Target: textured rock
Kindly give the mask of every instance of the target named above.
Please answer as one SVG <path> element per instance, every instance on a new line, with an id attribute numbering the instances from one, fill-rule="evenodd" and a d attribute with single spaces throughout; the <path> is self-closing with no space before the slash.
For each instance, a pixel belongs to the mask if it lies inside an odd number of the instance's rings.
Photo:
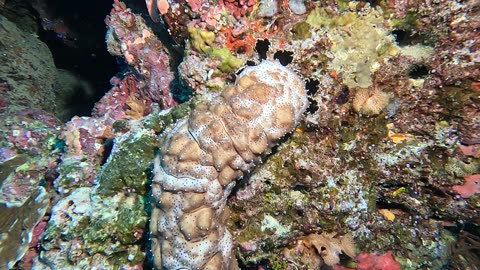
<path id="1" fill-rule="evenodd" d="M 232 258 L 232 238 L 225 225 L 228 214 L 226 203 L 227 198 L 235 184 L 234 180 L 251 171 L 283 136 L 295 128 L 308 104 L 303 81 L 293 72 L 276 62 L 265 61 L 255 67 L 247 67 L 239 76 L 235 84 L 227 86 L 219 97 L 209 104 L 198 105 L 189 118 L 180 121 L 164 134 L 159 153 L 155 159 L 154 177 L 152 185 L 152 193 L 153 199 L 150 225 L 154 266 L 159 269 L 177 269 L 181 268 L 196 269 L 231 269 L 236 267 L 236 263 Z"/>
<path id="2" fill-rule="evenodd" d="M 33 234 L 32 233 L 35 227 L 43 217 L 49 205 L 49 196 L 43 187 L 38 186 L 31 194 L 22 206 L 10 206 L 4 202 L 0 202 L 0 210 L 2 214 L 2 218 L 0 222 L 0 230 L 1 234 L 0 241 L 0 269 L 13 269 L 16 262 L 20 260 L 25 254 L 29 248 L 29 244 L 32 239 Z"/>
<path id="3" fill-rule="evenodd" d="M 0 15 L 0 29 L 1 33 L 0 38 L 0 63 L 1 61 L 0 70 L 1 77 L 0 84 L 0 113 L 18 112 L 27 109 L 42 109 L 49 112 L 55 113 L 57 109 L 55 93 L 53 85 L 56 79 L 56 71 L 52 55 L 47 46 L 42 42 L 32 33 L 26 32 L 19 28 L 13 23 L 6 18 Z"/>

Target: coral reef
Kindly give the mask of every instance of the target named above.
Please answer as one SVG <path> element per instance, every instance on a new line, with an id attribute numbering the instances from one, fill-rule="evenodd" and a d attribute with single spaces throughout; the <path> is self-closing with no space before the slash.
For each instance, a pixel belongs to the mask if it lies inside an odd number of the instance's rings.
<path id="1" fill-rule="evenodd" d="M 328 0 L 324 1 L 148 0 L 146 7 L 137 1 L 114 1 L 108 23 L 107 46 L 122 68 L 110 81 L 112 87 L 95 106 L 91 115 L 76 116 L 64 124 L 45 111 L 52 111 L 66 121 L 69 117 L 65 99 L 73 93 L 63 91 L 73 75 L 55 71 L 51 57 L 32 31 L 36 27 L 45 27 L 67 37 L 60 42 L 67 42 L 70 32 L 52 18 L 37 26 L 29 16 L 0 18 L 3 65 L 0 69 L 0 144 L 1 205 L 7 216 L 0 225 L 3 232 L 6 225 L 15 231 L 1 243 L 2 266 L 20 269 L 144 269 L 191 265 L 202 270 L 210 265 L 246 269 L 469 269 L 480 265 L 480 221 L 479 216 L 480 132 L 479 15 L 477 1 L 368 1 Z M 297 115 L 291 114 L 296 96 L 286 91 L 280 104 L 272 97 L 293 81 L 268 79 L 271 71 L 278 69 L 306 79 L 292 83 L 303 92 Z M 203 255 L 192 252 L 197 245 L 201 245 Z M 0 1 L 0 11 L 11 3 Z M 260 84 L 250 79 L 260 74 Z M 271 137 L 265 130 L 277 130 Z M 259 67 L 263 73 L 252 75 Z M 288 137 L 278 140 L 287 131 Z"/>
<path id="2" fill-rule="evenodd" d="M 85 150 L 66 152 L 62 157 L 62 162 L 57 169 L 60 173 L 55 181 L 55 186 L 62 196 L 52 209 L 51 216 L 40 243 L 42 251 L 39 257 L 35 259 L 33 264 L 36 269 L 47 269 L 59 267 L 63 269 L 86 269 L 94 267 L 111 268 L 121 265 L 130 269 L 141 269 L 145 256 L 141 246 L 148 214 L 144 211 L 148 171 L 154 155 L 153 151 L 158 145 L 158 139 L 153 130 L 161 132 L 165 126 L 189 113 L 188 104 L 184 104 L 162 115 L 148 115 L 141 123 L 137 120 L 120 119 L 112 125 L 118 128 L 108 159 L 99 167 L 102 156 L 97 155 L 98 151 L 88 152 L 87 143 L 83 140 L 76 141 L 80 148 Z M 95 123 L 98 118 L 84 118 L 84 124 Z M 89 182 L 85 181 L 92 175 L 96 177 Z M 84 158 L 90 158 L 90 163 L 83 162 Z M 95 166 L 96 172 L 89 166 Z M 118 107 L 109 107 L 113 110 Z M 66 148 L 70 148 L 67 143 Z"/>
<path id="3" fill-rule="evenodd" d="M 475 194 L 480 192 L 480 174 L 476 174 L 474 175 L 468 175 L 463 177 L 465 181 L 463 185 L 455 185 L 451 188 L 459 194 L 464 198 L 469 198 Z"/>
<path id="4" fill-rule="evenodd" d="M 376 115 L 380 113 L 384 108 L 386 108 L 391 98 L 388 94 L 382 91 L 377 90 L 365 89 L 358 89 L 356 92 L 352 102 L 353 109 L 357 112 L 368 115 Z"/>
<path id="5" fill-rule="evenodd" d="M 33 231 L 35 227 L 43 218 L 50 204 L 52 182 L 56 175 L 56 169 L 62 145 L 59 136 L 61 124 L 55 117 L 42 111 L 29 110 L 19 112 L 15 115 L 5 116 L 0 126 L 0 204 L 2 215 L 0 222 L 0 228 L 2 235 L 0 253 L 2 268 L 14 268 L 16 262 L 22 258 L 30 247 L 30 241 L 33 241 Z"/>
<path id="6" fill-rule="evenodd" d="M 218 98 L 207 104 L 198 105 L 188 119 L 179 122 L 165 133 L 161 143 L 160 154 L 156 157 L 152 190 L 153 199 L 150 226 L 154 267 L 159 268 L 230 269 L 234 269 L 236 264 L 232 259 L 232 238 L 225 225 L 228 212 L 225 205 L 228 196 L 235 185 L 234 180 L 251 171 L 283 136 L 294 129 L 307 106 L 306 94 L 301 78 L 277 62 L 263 61 L 260 65 L 246 68 L 239 76 L 234 84 L 226 87 Z"/>
<path id="7" fill-rule="evenodd" d="M 154 35 L 152 30 L 146 25 L 144 20 L 140 16 L 136 15 L 126 8 L 125 4 L 116 0 L 113 5 L 114 7 L 105 21 L 109 29 L 106 36 L 107 48 L 112 55 L 123 56 L 128 63 L 142 76 L 145 84 L 145 89 L 140 89 L 144 92 L 144 97 L 160 104 L 161 108 L 169 108 L 177 104 L 170 92 L 170 85 L 173 80 L 173 73 L 170 71 L 169 58 L 160 40 Z"/>

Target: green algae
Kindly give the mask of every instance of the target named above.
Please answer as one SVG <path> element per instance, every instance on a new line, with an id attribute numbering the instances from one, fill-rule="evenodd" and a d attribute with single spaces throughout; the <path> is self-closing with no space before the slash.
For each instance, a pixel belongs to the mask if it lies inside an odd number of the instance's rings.
<path id="1" fill-rule="evenodd" d="M 76 241 L 77 245 L 69 252 L 73 254 L 87 253 L 91 256 L 106 256 L 105 260 L 114 265 L 136 264 L 142 262 L 145 256 L 137 244 L 147 223 L 147 214 L 143 211 L 144 205 L 144 195 L 119 193 L 109 197 L 101 197 L 91 194 L 92 188 L 86 187 L 77 189 L 56 206 L 53 213 L 53 220 L 49 222 L 43 237 L 42 247 L 48 250 L 54 248 L 57 241 Z M 84 263 L 83 258 L 76 259 L 72 257 L 70 261 L 65 263 L 65 267 L 72 264 L 78 266 Z M 47 257 L 43 259 L 47 264 L 53 258 Z M 70 221 L 62 223 L 62 218 Z"/>
<path id="2" fill-rule="evenodd" d="M 480 103 L 480 98 L 478 97 L 478 93 L 472 86 L 472 81 L 465 81 L 458 85 L 445 86 L 441 88 L 437 89 L 437 94 L 434 98 L 434 101 L 442 106 L 442 108 L 446 110 L 445 116 L 447 116 L 445 120 L 455 119 L 461 117 L 463 113 L 463 106 L 468 102 L 475 102 Z"/>
<path id="3" fill-rule="evenodd" d="M 193 27 L 189 27 L 188 29 L 190 37 L 190 41 L 192 48 L 207 55 L 209 57 L 216 59 L 220 59 L 221 61 L 218 66 L 218 69 L 222 72 L 230 72 L 234 71 L 238 68 L 243 65 L 244 61 L 241 59 L 234 56 L 227 47 L 218 48 L 213 46 L 215 38 L 215 33 L 210 31 L 205 30 Z"/>
<path id="4" fill-rule="evenodd" d="M 190 27 L 189 25 L 188 30 L 190 37 L 190 42 L 193 48 L 198 51 L 200 52 L 207 53 L 207 52 L 209 48 L 213 43 L 215 39 L 215 33 L 210 31 L 205 30 L 191 26 Z"/>
<path id="5" fill-rule="evenodd" d="M 293 34 L 293 39 L 296 40 L 301 40 L 306 39 L 311 37 L 312 35 L 310 30 L 311 30 L 310 24 L 306 22 L 299 22 L 294 25 L 292 30 Z"/>
<path id="6" fill-rule="evenodd" d="M 351 88 L 355 87 L 368 88 L 372 83 L 372 75 L 379 68 L 383 58 L 389 57 L 397 55 L 398 49 L 391 34 L 391 29 L 385 21 L 380 10 L 366 7 L 361 12 L 353 11 L 346 11 L 339 13 L 336 11 L 326 8 L 318 7 L 311 11 L 306 20 L 313 28 L 320 29 L 324 27 L 328 29 L 329 36 L 332 41 L 333 45 L 330 51 L 335 55 L 329 62 L 329 69 L 343 74 L 342 79 L 344 84 Z"/>
<path id="7" fill-rule="evenodd" d="M 218 67 L 220 71 L 225 72 L 231 72 L 243 65 L 244 61 L 244 60 L 241 59 L 234 56 L 233 55 L 228 48 L 224 47 L 222 48 L 210 48 L 208 52 L 207 51 L 208 56 L 212 57 L 213 58 L 220 59 L 221 61 Z"/>
<path id="8" fill-rule="evenodd" d="M 341 26 L 345 26 L 354 23 L 358 18 L 355 12 L 346 12 L 339 14 L 332 10 L 324 8 L 317 7 L 311 11 L 307 17 L 306 22 L 312 26 L 319 28 L 324 26 L 329 28 L 333 28 Z"/>
<path id="9" fill-rule="evenodd" d="M 86 181 L 79 181 L 84 178 L 83 172 L 83 168 L 87 167 L 88 161 L 84 159 L 80 160 L 73 158 L 63 158 L 61 163 L 57 166 L 57 172 L 59 173 L 59 177 L 55 181 L 57 185 L 62 187 L 62 189 L 68 192 L 76 188 L 88 186 L 91 184 Z M 97 171 L 101 166 L 96 166 Z"/>
<path id="10" fill-rule="evenodd" d="M 128 133 L 121 138 L 118 137 L 111 154 L 106 163 L 102 168 L 98 176 L 98 184 L 96 187 L 96 194 L 104 196 L 110 196 L 116 193 L 121 192 L 126 189 L 132 190 L 141 194 L 145 194 L 146 188 L 148 167 L 151 165 L 154 154 L 154 150 L 158 144 L 158 137 L 148 132 L 138 132 L 136 133 Z"/>
<path id="11" fill-rule="evenodd" d="M 147 116 L 143 121 L 144 127 L 147 129 L 151 129 L 158 134 L 162 132 L 165 128 L 188 115 L 191 111 L 196 105 L 205 101 L 205 99 L 200 96 L 195 96 L 186 102 L 178 105 L 169 110 L 167 113 L 153 113 Z M 129 128 L 128 123 L 126 128 Z"/>

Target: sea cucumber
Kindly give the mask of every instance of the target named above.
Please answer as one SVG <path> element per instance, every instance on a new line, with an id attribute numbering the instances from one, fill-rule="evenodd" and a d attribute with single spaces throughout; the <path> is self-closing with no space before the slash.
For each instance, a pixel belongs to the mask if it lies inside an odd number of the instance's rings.
<path id="1" fill-rule="evenodd" d="M 219 96 L 211 102 L 198 105 L 188 118 L 179 121 L 162 135 L 160 150 L 154 161 L 154 176 L 152 182 L 152 208 L 150 225 L 151 251 L 154 267 L 158 269 L 236 269 L 237 265 L 232 252 L 233 241 L 231 235 L 225 227 L 229 214 L 226 200 L 235 184 L 235 180 L 252 171 L 279 141 L 283 137 L 297 126 L 308 105 L 304 81 L 299 75 L 275 61 L 264 61 L 255 67 L 246 67 L 238 77 L 235 83 L 227 86 Z"/>

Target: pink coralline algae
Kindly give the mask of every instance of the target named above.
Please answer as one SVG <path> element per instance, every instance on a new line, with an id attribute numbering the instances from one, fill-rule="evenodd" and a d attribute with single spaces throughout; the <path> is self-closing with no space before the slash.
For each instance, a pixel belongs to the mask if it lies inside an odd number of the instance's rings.
<path id="1" fill-rule="evenodd" d="M 109 92 L 103 96 L 101 100 L 95 104 L 91 117 L 83 117 L 75 116 L 68 122 L 61 136 L 65 141 L 69 151 L 68 156 L 79 160 L 87 156 L 90 161 L 86 167 L 92 167 L 86 171 L 92 172 L 85 179 L 92 181 L 95 176 L 95 168 L 103 158 L 104 148 L 104 140 L 110 138 L 114 138 L 115 136 L 113 125 L 115 121 L 120 120 L 129 119 L 130 112 L 132 104 L 129 105 L 129 98 L 142 94 L 139 90 L 142 86 L 140 82 L 136 79 L 134 75 L 130 74 L 121 79 L 113 77 L 110 81 L 113 86 Z M 152 102 L 143 96 L 139 96 L 138 99 L 143 99 L 142 104 L 146 107 L 144 112 L 150 112 L 151 108 Z"/>
<path id="2" fill-rule="evenodd" d="M 45 231 L 47 225 L 47 221 L 43 220 L 38 223 L 35 227 L 32 232 L 32 239 L 28 246 L 29 248 L 25 254 L 22 260 L 23 264 L 24 269 L 31 269 L 33 265 L 33 260 L 38 257 L 39 253 L 40 243 L 40 241 Z"/>
<path id="3" fill-rule="evenodd" d="M 41 180 L 47 178 L 46 174 L 52 170 L 57 166 L 57 153 L 54 148 L 55 143 L 57 136 L 60 132 L 60 126 L 53 116 L 43 111 L 39 110 L 35 111 L 35 116 L 38 120 L 33 119 L 32 114 L 33 110 L 17 112 L 13 117 L 9 115 L 5 117 L 3 124 L 0 124 L 0 133 L 3 140 L 0 150 L 0 161 L 4 178 L 0 184 L 0 200 L 6 202 L 10 205 L 21 205 L 24 201 L 28 199 L 33 190 L 35 190 Z"/>
<path id="4" fill-rule="evenodd" d="M 356 259 L 357 261 L 357 270 L 401 270 L 401 266 L 399 262 L 396 261 L 392 255 L 392 251 L 388 251 L 387 253 L 380 255 L 373 254 L 369 253 L 363 253 L 358 255 Z"/>
<path id="5" fill-rule="evenodd" d="M 393 10 L 396 17 L 399 18 L 404 18 L 409 10 L 415 7 L 416 1 L 408 0 L 389 0 L 388 2 L 388 6 Z"/>
<path id="6" fill-rule="evenodd" d="M 245 16 L 253 10 L 253 8 L 257 1 L 255 0 L 222 0 L 223 3 L 227 9 L 236 19 L 240 19 L 240 18 Z"/>
<path id="7" fill-rule="evenodd" d="M 145 107 L 147 107 L 147 112 L 151 111 L 152 102 L 139 91 L 143 86 L 141 82 L 137 80 L 133 74 L 130 74 L 121 79 L 114 77 L 109 81 L 113 86 L 111 90 L 97 103 L 95 105 L 92 116 L 99 118 L 107 114 L 109 120 L 118 120 L 128 118 L 128 101 L 130 97 L 136 97 L 143 100 Z"/>
<path id="8" fill-rule="evenodd" d="M 192 10 L 192 11 L 196 12 L 200 11 L 200 10 L 202 7 L 202 2 L 204 1 L 200 0 L 186 0 L 186 1 Z"/>
<path id="9" fill-rule="evenodd" d="M 132 66 L 143 78 L 145 87 L 141 89 L 149 99 L 160 104 L 161 108 L 169 108 L 175 106 L 177 103 L 173 98 L 170 92 L 170 85 L 174 78 L 174 74 L 170 71 L 169 58 L 163 47 L 161 41 L 154 35 L 152 30 L 146 24 L 142 17 L 132 13 L 130 9 L 126 8 L 125 3 L 115 0 L 112 11 L 105 21 L 109 29 L 107 33 L 107 48 L 112 55 L 121 56 L 125 58 L 126 62 Z"/>
<path id="10" fill-rule="evenodd" d="M 480 144 L 472 144 L 474 145 L 469 145 L 467 146 L 463 145 L 459 145 L 459 148 L 462 153 L 463 154 L 467 156 L 471 156 L 476 158 L 480 157 Z"/>
<path id="11" fill-rule="evenodd" d="M 37 154 L 41 152 L 45 143 L 45 139 L 49 134 L 45 133 L 46 128 L 57 131 L 60 129 L 61 123 L 52 115 L 42 110 L 27 109 L 17 113 L 15 117 L 10 119 L 7 121 L 8 129 L 5 133 L 5 139 L 15 147 L 15 148 L 27 151 L 33 154 Z M 36 123 L 45 125 L 45 129 L 34 129 L 29 126 Z"/>
<path id="12" fill-rule="evenodd" d="M 463 176 L 465 181 L 463 185 L 455 185 L 451 188 L 455 191 L 463 198 L 469 198 L 474 195 L 478 193 L 480 193 L 480 174 L 476 174 L 472 175 Z"/>

